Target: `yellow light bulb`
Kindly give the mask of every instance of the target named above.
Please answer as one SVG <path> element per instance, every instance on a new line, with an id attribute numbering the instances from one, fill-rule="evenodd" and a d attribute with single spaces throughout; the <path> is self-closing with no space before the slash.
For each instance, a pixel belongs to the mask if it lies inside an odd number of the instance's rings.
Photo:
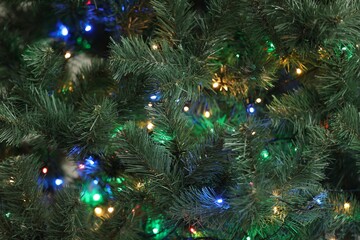
<path id="1" fill-rule="evenodd" d="M 154 126 L 155 127 L 153 123 L 149 122 L 147 125 L 147 129 L 149 130 L 153 130 Z"/>
<path id="2" fill-rule="evenodd" d="M 276 214 L 280 211 L 279 210 L 278 207 L 274 206 L 276 207 L 273 207 L 273 213 Z"/>
<path id="3" fill-rule="evenodd" d="M 254 131 L 253 130 L 252 135 L 255 135 L 257 133 Z"/>
<path id="4" fill-rule="evenodd" d="M 115 210 L 114 209 L 113 207 L 109 207 L 107 211 L 110 213 L 111 213 Z"/>
<path id="5" fill-rule="evenodd" d="M 190 111 L 189 110 L 189 107 L 188 106 L 184 106 L 183 110 L 186 112 Z"/>
<path id="6" fill-rule="evenodd" d="M 148 103 L 148 106 L 151 107 L 154 105 L 152 103 Z"/>
<path id="7" fill-rule="evenodd" d="M 153 50 L 158 50 L 159 48 L 160 47 L 156 44 L 152 44 L 152 46 L 151 46 Z"/>
<path id="8" fill-rule="evenodd" d="M 257 102 L 255 103 L 261 103 L 262 101 L 262 99 L 261 98 L 257 98 L 255 101 Z"/>
<path id="9" fill-rule="evenodd" d="M 298 75 L 302 74 L 302 71 L 299 67 L 298 69 L 297 67 L 296 72 Z"/>
<path id="10" fill-rule="evenodd" d="M 344 208 L 345 210 L 349 210 L 350 206 L 350 203 L 346 202 L 345 204 L 344 202 Z"/>
<path id="11" fill-rule="evenodd" d="M 68 51 L 67 51 L 64 56 L 66 60 L 67 59 L 68 59 L 72 56 L 70 52 Z"/>
<path id="12" fill-rule="evenodd" d="M 218 82 L 214 82 L 212 85 L 213 88 L 215 89 L 219 87 L 219 83 Z"/>
<path id="13" fill-rule="evenodd" d="M 209 118 L 211 115 L 209 111 L 205 111 L 204 116 L 206 117 L 204 118 Z"/>
<path id="14" fill-rule="evenodd" d="M 95 215 L 99 217 L 102 215 L 103 211 L 101 207 L 96 207 L 94 210 Z"/>

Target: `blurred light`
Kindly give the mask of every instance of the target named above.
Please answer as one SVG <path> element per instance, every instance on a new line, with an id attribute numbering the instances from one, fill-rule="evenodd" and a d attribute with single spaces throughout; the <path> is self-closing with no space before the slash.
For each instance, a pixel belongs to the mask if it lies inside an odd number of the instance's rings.
<path id="1" fill-rule="evenodd" d="M 99 201 L 101 197 L 101 195 L 97 193 L 98 194 L 94 194 L 93 197 L 94 202 L 95 201 Z"/>
<path id="2" fill-rule="evenodd" d="M 148 103 L 148 106 L 151 107 L 154 105 L 152 103 Z"/>
<path id="3" fill-rule="evenodd" d="M 215 201 L 220 204 L 223 203 L 223 199 L 220 198 Z"/>
<path id="4" fill-rule="evenodd" d="M 346 202 L 345 204 L 344 202 L 344 208 L 345 210 L 349 210 L 350 206 L 350 203 Z"/>
<path id="5" fill-rule="evenodd" d="M 70 52 L 68 51 L 67 51 L 64 56 L 66 60 L 67 59 L 68 59 L 72 56 Z"/>
<path id="6" fill-rule="evenodd" d="M 153 50 L 158 50 L 159 48 L 160 47 L 156 44 L 152 44 L 152 46 L 151 46 Z"/>
<path id="7" fill-rule="evenodd" d="M 279 211 L 278 207 L 274 206 L 276 207 L 273 207 L 273 210 L 274 214 L 277 214 Z"/>
<path id="8" fill-rule="evenodd" d="M 262 99 L 261 98 L 257 98 L 255 101 L 257 102 L 255 103 L 261 103 L 262 101 Z"/>
<path id="9" fill-rule="evenodd" d="M 96 186 L 99 182 L 98 180 L 93 180 L 93 182 Z"/>
<path id="10" fill-rule="evenodd" d="M 194 227 L 190 227 L 190 229 L 189 229 L 191 233 L 195 234 L 196 232 L 195 228 Z"/>
<path id="11" fill-rule="evenodd" d="M 256 133 L 254 130 L 251 134 L 254 136 Z"/>
<path id="12" fill-rule="evenodd" d="M 92 27 L 91 25 L 87 24 L 85 27 L 85 31 L 87 32 L 91 31 Z"/>
<path id="13" fill-rule="evenodd" d="M 152 232 L 155 234 L 159 233 L 159 229 L 158 228 L 154 228 L 153 227 Z"/>
<path id="14" fill-rule="evenodd" d="M 265 159 L 269 158 L 269 154 L 270 155 L 268 150 L 265 149 L 261 151 L 260 156 L 264 159 Z"/>
<path id="15" fill-rule="evenodd" d="M 114 210 L 114 208 L 112 207 L 110 207 L 106 210 L 110 213 L 112 213 Z"/>
<path id="16" fill-rule="evenodd" d="M 347 47 L 342 47 L 342 50 L 345 51 L 347 50 Z"/>
<path id="17" fill-rule="evenodd" d="M 251 238 L 249 236 L 245 239 L 247 240 L 251 240 Z"/>
<path id="18" fill-rule="evenodd" d="M 204 114 L 205 118 L 209 118 L 211 115 L 209 111 L 205 111 Z"/>
<path id="19" fill-rule="evenodd" d="M 94 165 L 96 163 L 93 161 L 93 157 L 91 156 L 86 159 L 86 160 L 90 165 Z"/>
<path id="20" fill-rule="evenodd" d="M 79 164 L 78 167 L 80 169 L 84 169 L 85 167 L 85 165 L 83 164 Z"/>
<path id="21" fill-rule="evenodd" d="M 150 130 L 151 130 L 155 127 L 153 123 L 149 122 L 147 125 L 147 129 Z"/>
<path id="22" fill-rule="evenodd" d="M 69 32 L 67 28 L 68 27 L 62 26 L 60 28 L 61 35 L 66 36 L 67 36 Z"/>
<path id="23" fill-rule="evenodd" d="M 213 88 L 218 88 L 219 87 L 219 83 L 218 82 L 214 82 L 212 85 Z"/>
<path id="24" fill-rule="evenodd" d="M 155 95 L 153 95 L 151 96 L 150 97 L 151 100 L 156 100 L 157 98 L 157 96 Z"/>
<path id="25" fill-rule="evenodd" d="M 89 5 L 91 4 L 91 0 L 88 0 L 86 4 Z"/>
<path id="26" fill-rule="evenodd" d="M 103 211 L 101 207 L 96 207 L 94 210 L 94 212 L 96 215 L 97 216 L 101 216 Z"/>
<path id="27" fill-rule="evenodd" d="M 239 58 L 240 56 L 240 54 L 236 54 L 236 57 Z"/>
<path id="28" fill-rule="evenodd" d="M 44 167 L 43 169 L 42 167 L 42 173 L 46 174 L 48 172 L 48 168 Z"/>
<path id="29" fill-rule="evenodd" d="M 298 69 L 297 67 L 296 72 L 298 75 L 302 74 L 302 71 L 299 67 Z"/>
<path id="30" fill-rule="evenodd" d="M 58 186 L 62 184 L 63 184 L 63 180 L 61 179 L 56 179 L 55 182 L 56 185 Z"/>
<path id="31" fill-rule="evenodd" d="M 188 106 L 184 106 L 183 110 L 186 112 L 190 111 L 189 110 L 189 107 Z"/>

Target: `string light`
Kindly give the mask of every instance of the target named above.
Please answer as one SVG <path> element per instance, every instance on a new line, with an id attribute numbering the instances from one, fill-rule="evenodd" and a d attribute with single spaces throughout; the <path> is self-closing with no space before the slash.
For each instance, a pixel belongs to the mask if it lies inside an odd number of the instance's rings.
<path id="1" fill-rule="evenodd" d="M 195 228 L 194 227 L 190 227 L 190 229 L 189 229 L 191 233 L 195 234 L 196 232 Z"/>
<path id="2" fill-rule="evenodd" d="M 92 27 L 91 25 L 87 24 L 85 27 L 85 31 L 87 32 L 91 31 Z"/>
<path id="3" fill-rule="evenodd" d="M 114 208 L 112 207 L 110 207 L 106 210 L 110 213 L 112 213 L 114 210 Z"/>
<path id="4" fill-rule="evenodd" d="M 254 130 L 251 134 L 254 136 L 256 133 Z"/>
<path id="5" fill-rule="evenodd" d="M 96 186 L 99 182 L 98 180 L 93 180 L 93 182 Z"/>
<path id="6" fill-rule="evenodd" d="M 274 206 L 276 207 L 273 207 L 273 210 L 274 214 L 277 214 L 279 211 L 278 207 Z"/>
<path id="7" fill-rule="evenodd" d="M 63 180 L 61 179 L 56 179 L 55 182 L 56 185 L 59 186 L 62 184 L 63 184 Z"/>
<path id="8" fill-rule="evenodd" d="M 249 236 L 245 239 L 247 240 L 251 240 L 251 238 Z"/>
<path id="9" fill-rule="evenodd" d="M 93 200 L 95 201 L 99 201 L 101 199 L 101 195 L 97 193 L 93 195 Z"/>
<path id="10" fill-rule="evenodd" d="M 148 106 L 151 107 L 154 105 L 152 103 L 148 103 Z"/>
<path id="11" fill-rule="evenodd" d="M 223 199 L 221 198 L 217 199 L 216 201 L 218 204 L 222 204 L 223 203 Z"/>
<path id="12" fill-rule="evenodd" d="M 155 234 L 159 233 L 159 229 L 158 228 L 154 228 L 153 227 L 152 232 Z"/>
<path id="13" fill-rule="evenodd" d="M 350 203 L 346 202 L 344 204 L 344 208 L 345 210 L 349 210 L 350 208 Z"/>
<path id="14" fill-rule="evenodd" d="M 264 160 L 268 159 L 270 155 L 268 151 L 268 150 L 265 149 L 261 151 L 260 155 Z"/>
<path id="15" fill-rule="evenodd" d="M 67 51 L 64 56 L 66 60 L 67 59 L 68 59 L 72 56 L 70 52 L 68 51 Z"/>
<path id="16" fill-rule="evenodd" d="M 60 28 L 60 32 L 62 36 L 67 36 L 69 32 L 67 28 L 68 27 L 62 26 Z"/>
<path id="17" fill-rule="evenodd" d="M 101 207 L 96 207 L 94 210 L 95 215 L 99 217 L 100 216 L 102 215 L 103 211 Z"/>
<path id="18" fill-rule="evenodd" d="M 262 99 L 260 98 L 258 98 L 254 101 L 257 103 L 261 103 L 262 101 Z"/>
<path id="19" fill-rule="evenodd" d="M 85 169 L 85 165 L 84 164 L 80 164 L 79 163 L 78 168 L 82 170 L 83 169 Z"/>
<path id="20" fill-rule="evenodd" d="M 183 110 L 185 111 L 183 112 L 188 112 L 190 109 L 188 106 L 184 106 Z"/>
<path id="21" fill-rule="evenodd" d="M 157 96 L 155 95 L 151 95 L 150 98 L 152 100 L 156 100 L 157 98 Z"/>
<path id="22" fill-rule="evenodd" d="M 300 75 L 301 73 L 302 75 L 302 70 L 299 68 L 296 69 L 296 74 Z"/>
<path id="23" fill-rule="evenodd" d="M 42 167 L 42 173 L 45 174 L 48 172 L 48 168 L 44 167 L 43 169 Z"/>
<path id="24" fill-rule="evenodd" d="M 147 129 L 150 130 L 154 130 L 152 129 L 156 126 L 152 123 L 150 121 L 147 125 Z"/>
<path id="25" fill-rule="evenodd" d="M 158 50 L 159 48 L 159 46 L 158 45 L 154 43 L 155 44 L 152 44 L 151 48 L 154 50 Z"/>
<path id="26" fill-rule="evenodd" d="M 208 110 L 204 112 L 204 114 L 205 118 L 209 118 L 211 115 L 209 111 Z"/>
<path id="27" fill-rule="evenodd" d="M 247 108 L 247 112 L 251 114 L 255 113 L 255 107 L 254 109 L 253 104 L 249 104 Z"/>
<path id="28" fill-rule="evenodd" d="M 215 89 L 219 87 L 219 83 L 218 82 L 214 82 L 212 85 L 213 88 Z"/>

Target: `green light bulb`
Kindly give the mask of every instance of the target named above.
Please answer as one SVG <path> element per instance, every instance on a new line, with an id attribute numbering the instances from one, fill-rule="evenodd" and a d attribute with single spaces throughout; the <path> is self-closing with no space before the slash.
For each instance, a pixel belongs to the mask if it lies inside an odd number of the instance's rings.
<path id="1" fill-rule="evenodd" d="M 95 201 L 99 201 L 101 199 L 101 195 L 97 193 L 98 194 L 94 194 L 93 197 L 94 202 Z"/>
<path id="2" fill-rule="evenodd" d="M 264 160 L 268 159 L 270 155 L 268 151 L 268 150 L 265 149 L 261 151 L 260 155 Z"/>
<path id="3" fill-rule="evenodd" d="M 159 233 L 159 229 L 157 228 L 153 228 L 152 230 L 154 234 L 155 234 Z"/>

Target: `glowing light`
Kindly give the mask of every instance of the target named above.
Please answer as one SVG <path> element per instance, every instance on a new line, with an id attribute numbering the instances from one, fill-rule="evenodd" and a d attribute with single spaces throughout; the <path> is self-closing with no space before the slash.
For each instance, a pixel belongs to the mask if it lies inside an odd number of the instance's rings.
<path id="1" fill-rule="evenodd" d="M 85 165 L 84 164 L 80 164 L 79 163 L 78 168 L 82 170 L 83 169 L 85 169 Z"/>
<path id="2" fill-rule="evenodd" d="M 251 238 L 249 236 L 245 239 L 247 240 L 251 240 Z"/>
<path id="3" fill-rule="evenodd" d="M 8 218 L 9 218 L 11 214 L 10 212 L 9 212 L 4 215 Z"/>
<path id="4" fill-rule="evenodd" d="M 94 165 L 96 163 L 93 161 L 93 157 L 91 155 L 90 157 L 85 160 L 91 165 Z"/>
<path id="5" fill-rule="evenodd" d="M 159 229 L 158 228 L 154 228 L 153 227 L 152 232 L 155 234 L 159 233 Z"/>
<path id="6" fill-rule="evenodd" d="M 223 203 L 223 199 L 220 198 L 216 200 L 217 203 L 222 204 Z"/>
<path id="7" fill-rule="evenodd" d="M 152 129 L 156 126 L 152 123 L 150 121 L 147 125 L 147 129 L 150 130 L 154 130 Z"/>
<path id="8" fill-rule="evenodd" d="M 48 172 L 48 168 L 44 167 L 43 169 L 42 167 L 42 173 L 45 174 Z"/>
<path id="9" fill-rule="evenodd" d="M 189 229 L 191 233 L 195 234 L 196 232 L 195 228 L 194 227 L 190 227 L 190 229 Z"/>
<path id="10" fill-rule="evenodd" d="M 342 50 L 345 51 L 347 50 L 347 47 L 342 47 Z"/>
<path id="11" fill-rule="evenodd" d="M 88 0 L 86 4 L 89 5 L 91 4 L 91 0 Z"/>
<path id="12" fill-rule="evenodd" d="M 349 210 L 350 208 L 350 203 L 346 202 L 344 204 L 344 208 L 345 210 Z"/>
<path id="13" fill-rule="evenodd" d="M 240 54 L 236 54 L 236 57 L 239 58 L 240 56 Z"/>
<path id="14" fill-rule="evenodd" d="M 99 182 L 98 180 L 94 180 L 93 182 L 96 186 Z"/>
<path id="15" fill-rule="evenodd" d="M 260 98 L 258 98 L 254 101 L 257 103 L 261 103 L 262 101 L 262 99 Z"/>
<path id="16" fill-rule="evenodd" d="M 260 156 L 264 159 L 268 159 L 270 155 L 268 151 L 268 150 L 265 149 L 261 151 Z"/>
<path id="17" fill-rule="evenodd" d="M 110 207 L 106 210 L 110 213 L 112 213 L 114 210 L 114 208 L 112 207 Z"/>
<path id="18" fill-rule="evenodd" d="M 256 133 L 254 130 L 251 134 L 254 136 Z"/>
<path id="19" fill-rule="evenodd" d="M 274 214 L 277 214 L 279 211 L 278 207 L 274 206 L 276 207 L 273 207 L 273 210 Z"/>
<path id="20" fill-rule="evenodd" d="M 151 107 L 154 105 L 152 103 L 148 103 L 148 106 Z"/>
<path id="21" fill-rule="evenodd" d="M 185 111 L 183 112 L 188 112 L 190 109 L 188 106 L 184 106 L 183 110 Z"/>
<path id="22" fill-rule="evenodd" d="M 221 85 L 217 82 L 214 82 L 212 85 L 213 89 L 214 87 L 215 89 L 219 87 Z"/>
<path id="23" fill-rule="evenodd" d="M 205 111 L 204 114 L 205 118 L 209 118 L 211 115 L 209 111 Z"/>
<path id="24" fill-rule="evenodd" d="M 98 194 L 94 194 L 93 197 L 94 202 L 95 201 L 99 201 L 101 199 L 101 195 L 97 193 Z"/>
<path id="25" fill-rule="evenodd" d="M 61 35 L 66 36 L 67 36 L 69 32 L 67 28 L 68 27 L 62 26 L 60 28 Z"/>
<path id="26" fill-rule="evenodd" d="M 64 56 L 66 60 L 67 59 L 68 59 L 72 56 L 70 52 L 68 51 L 67 51 Z"/>
<path id="27" fill-rule="evenodd" d="M 296 74 L 300 75 L 301 73 L 302 75 L 302 70 L 299 68 L 296 69 Z"/>
<path id="28" fill-rule="evenodd" d="M 248 108 L 248 112 L 250 113 L 254 113 L 255 112 L 255 108 L 251 106 L 251 107 Z"/>
<path id="29" fill-rule="evenodd" d="M 56 185 L 58 186 L 62 184 L 63 184 L 63 180 L 61 179 L 56 179 L 55 182 Z"/>
<path id="30" fill-rule="evenodd" d="M 150 98 L 152 100 L 156 100 L 157 98 L 157 96 L 155 95 L 151 95 Z"/>
<path id="31" fill-rule="evenodd" d="M 87 24 L 85 27 L 85 31 L 87 32 L 91 31 L 92 27 L 91 25 Z"/>
<path id="32" fill-rule="evenodd" d="M 101 216 L 103 212 L 102 208 L 100 207 L 96 207 L 94 210 L 95 215 L 97 216 Z"/>
<path id="33" fill-rule="evenodd" d="M 158 50 L 159 48 L 160 47 L 156 44 L 152 44 L 151 48 L 154 50 Z"/>

